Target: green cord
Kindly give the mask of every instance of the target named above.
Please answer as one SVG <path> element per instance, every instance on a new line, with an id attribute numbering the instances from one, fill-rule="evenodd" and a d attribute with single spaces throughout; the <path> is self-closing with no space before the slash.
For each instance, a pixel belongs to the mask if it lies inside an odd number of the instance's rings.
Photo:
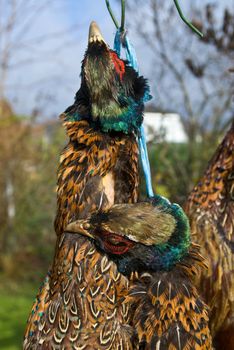
<path id="1" fill-rule="evenodd" d="M 121 26 L 120 28 L 121 32 L 124 32 L 125 22 L 125 0 L 122 0 L 121 5 L 122 3 L 121 7 L 122 11 L 121 9 Z"/>
<path id="2" fill-rule="evenodd" d="M 121 10 L 122 8 L 121 15 L 121 26 L 119 26 L 119 24 L 111 8 L 109 0 L 106 0 L 106 5 L 110 15 L 116 27 L 116 28 L 121 30 L 121 32 L 124 32 L 125 22 L 125 0 L 121 0 Z M 174 0 L 175 5 L 179 14 L 181 18 L 195 33 L 201 37 L 203 37 L 203 33 L 198 30 L 193 24 L 186 19 L 182 11 L 178 2 L 178 0 Z"/>
<path id="3" fill-rule="evenodd" d="M 106 0 L 106 5 L 110 15 L 117 29 L 120 29 L 122 33 L 124 31 L 125 23 L 125 0 L 121 0 L 121 26 L 119 26 L 119 24 L 117 20 L 116 19 L 115 15 L 114 15 L 110 5 L 109 0 Z"/>
<path id="4" fill-rule="evenodd" d="M 183 14 L 181 9 L 179 5 L 177 0 L 174 0 L 175 5 L 179 14 L 181 18 L 195 33 L 201 37 L 203 37 L 203 33 L 198 30 L 192 23 L 187 20 Z"/>
<path id="5" fill-rule="evenodd" d="M 109 0 L 106 0 L 106 5 L 112 19 L 117 29 L 119 28 L 119 25 L 114 15 L 110 6 Z"/>

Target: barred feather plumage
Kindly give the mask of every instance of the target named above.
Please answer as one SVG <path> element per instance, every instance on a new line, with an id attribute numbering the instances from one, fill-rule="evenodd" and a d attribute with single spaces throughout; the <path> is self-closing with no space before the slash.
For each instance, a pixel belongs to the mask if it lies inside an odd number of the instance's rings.
<path id="1" fill-rule="evenodd" d="M 129 306 L 129 323 L 135 331 L 135 336 L 133 340 L 133 349 L 170 349 L 191 350 L 195 349 L 212 350 L 212 340 L 208 324 L 209 318 L 207 305 L 203 301 L 194 285 L 194 279 L 200 270 L 208 267 L 200 253 L 200 247 L 196 244 L 191 244 L 188 221 L 182 209 L 178 205 L 172 204 L 158 195 L 146 202 L 131 204 L 114 205 L 108 210 L 91 214 L 86 220 L 79 220 L 68 225 L 67 229 L 75 234 L 80 233 L 95 241 L 95 246 L 117 264 L 118 270 L 129 278 L 129 292 L 123 296 L 123 303 Z M 163 221 L 167 221 L 167 225 L 162 225 Z"/>
<path id="2" fill-rule="evenodd" d="M 82 67 L 82 78 L 81 87 L 76 96 L 74 104 L 61 115 L 69 140 L 68 144 L 61 154 L 58 176 L 57 199 L 57 213 L 55 221 L 55 230 L 57 234 L 57 240 L 53 265 L 50 272 L 33 306 L 33 311 L 30 316 L 25 334 L 24 349 L 124 349 L 132 349 L 132 328 L 128 325 L 129 308 L 121 302 L 128 289 L 128 279 L 118 272 L 115 264 L 100 253 L 90 241 L 78 235 L 74 236 L 64 232 L 65 227 L 73 220 L 87 217 L 88 214 L 111 207 L 115 203 L 129 203 L 136 202 L 138 198 L 139 175 L 138 162 L 137 127 L 142 123 L 143 97 L 148 87 L 146 81 L 127 65 L 127 62 L 121 61 L 125 68 L 120 77 L 112 61 L 111 51 L 105 43 L 98 40 L 89 44 Z M 120 115 L 108 115 L 109 111 L 119 111 Z"/>
<path id="3" fill-rule="evenodd" d="M 231 127 L 227 133 L 210 162 L 204 175 L 191 193 L 186 204 L 186 211 L 190 219 L 193 236 L 194 241 L 201 245 L 201 251 L 208 261 L 208 271 L 203 270 L 197 283 L 198 287 L 211 309 L 210 324 L 212 334 L 217 343 L 218 348 L 226 349 L 230 349 L 234 347 L 234 244 L 234 120 Z"/>

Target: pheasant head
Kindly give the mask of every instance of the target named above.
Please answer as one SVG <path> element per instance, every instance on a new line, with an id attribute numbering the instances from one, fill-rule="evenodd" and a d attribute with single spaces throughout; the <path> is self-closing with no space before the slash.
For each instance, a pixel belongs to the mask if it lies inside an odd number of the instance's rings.
<path id="1" fill-rule="evenodd" d="M 75 103 L 65 111 L 65 121 L 77 121 L 81 119 L 87 119 L 96 127 L 105 132 L 111 131 L 129 133 L 133 131 L 137 131 L 141 125 L 143 120 L 143 114 L 144 102 L 150 99 L 148 84 L 145 79 L 136 72 L 133 68 L 129 66 L 128 62 L 119 58 L 116 52 L 110 49 L 103 38 L 98 25 L 93 21 L 90 26 L 88 47 L 85 54 L 81 70 L 81 86 L 75 97 Z"/>
<path id="2" fill-rule="evenodd" d="M 116 263 L 120 272 L 127 275 L 134 271 L 169 271 L 188 254 L 190 243 L 190 232 L 188 219 L 180 206 L 176 204 L 172 204 L 166 199 L 160 196 L 156 196 L 147 202 L 115 205 L 107 211 L 94 213 L 86 220 L 82 220 L 74 222 L 68 225 L 67 231 L 79 233 L 87 236 L 94 241 L 97 247 L 111 257 Z"/>

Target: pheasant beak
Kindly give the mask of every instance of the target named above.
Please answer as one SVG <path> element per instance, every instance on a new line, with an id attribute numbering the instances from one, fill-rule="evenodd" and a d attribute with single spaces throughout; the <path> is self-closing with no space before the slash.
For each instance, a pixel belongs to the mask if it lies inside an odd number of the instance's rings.
<path id="1" fill-rule="evenodd" d="M 67 232 L 69 232 L 84 235 L 82 236 L 86 236 L 90 238 L 94 238 L 89 231 L 90 227 L 91 228 L 90 224 L 83 220 L 79 220 L 72 222 L 68 224 L 65 230 Z"/>
<path id="2" fill-rule="evenodd" d="M 102 35 L 99 27 L 95 21 L 92 21 L 89 28 L 89 44 L 92 43 L 99 43 L 104 42 L 105 44 L 105 41 Z"/>

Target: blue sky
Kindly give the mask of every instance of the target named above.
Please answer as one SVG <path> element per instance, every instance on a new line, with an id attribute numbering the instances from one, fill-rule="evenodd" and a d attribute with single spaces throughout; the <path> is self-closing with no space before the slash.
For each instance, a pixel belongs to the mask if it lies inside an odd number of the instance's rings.
<path id="1" fill-rule="evenodd" d="M 87 44 L 89 24 L 92 20 L 96 20 L 100 25 L 101 29 L 106 40 L 112 45 L 115 29 L 112 21 L 106 9 L 105 1 L 89 0 L 82 1 L 78 0 L 71 0 L 67 1 L 59 0 L 56 4 L 47 10 L 39 13 L 28 33 L 24 33 L 24 42 L 31 44 L 25 45 L 20 49 L 15 51 L 12 62 L 14 67 L 18 62 L 29 59 L 29 63 L 25 65 L 19 65 L 9 71 L 7 83 L 7 96 L 13 101 L 16 111 L 20 113 L 29 113 L 35 107 L 40 106 L 48 116 L 58 114 L 64 110 L 73 101 L 73 97 L 79 86 L 79 78 L 81 63 Z M 65 35 L 61 34 L 70 27 L 74 28 Z M 42 36 L 47 36 L 48 40 L 44 41 L 40 41 Z M 112 7 L 116 9 L 115 2 Z M 54 37 L 54 32 L 59 34 Z M 50 98 L 46 99 L 47 94 Z"/>
<path id="2" fill-rule="evenodd" d="M 7 96 L 13 101 L 15 108 L 18 113 L 30 113 L 33 108 L 39 106 L 43 111 L 45 116 L 55 116 L 62 112 L 65 108 L 73 102 L 74 93 L 79 89 L 79 78 L 81 62 L 87 45 L 88 30 L 89 24 L 92 20 L 96 20 L 99 24 L 107 42 L 112 46 L 115 30 L 114 25 L 107 11 L 104 0 L 55 0 L 54 4 L 43 12 L 39 12 L 32 24 L 24 34 L 24 40 L 27 44 L 14 52 L 13 59 L 13 63 L 24 60 L 29 58 L 29 63 L 10 70 L 7 83 Z M 130 31 L 129 35 L 134 45 L 138 55 L 141 71 L 144 75 L 148 75 L 151 70 L 151 58 L 146 54 L 144 49 L 135 34 Z M 120 13 L 120 8 L 116 4 L 116 0 L 111 0 L 110 2 L 116 14 Z M 234 3 L 234 0 L 220 0 L 220 4 L 222 5 Z M 65 35 L 63 34 L 67 28 L 73 28 Z M 178 17 L 178 26 L 184 25 Z M 45 41 L 39 39 L 44 36 L 49 39 Z M 184 2 L 180 0 L 181 6 L 184 7 Z M 131 15 L 127 11 L 127 18 Z M 29 0 L 33 2 L 37 0 Z M 34 38 L 38 38 L 35 42 Z"/>

